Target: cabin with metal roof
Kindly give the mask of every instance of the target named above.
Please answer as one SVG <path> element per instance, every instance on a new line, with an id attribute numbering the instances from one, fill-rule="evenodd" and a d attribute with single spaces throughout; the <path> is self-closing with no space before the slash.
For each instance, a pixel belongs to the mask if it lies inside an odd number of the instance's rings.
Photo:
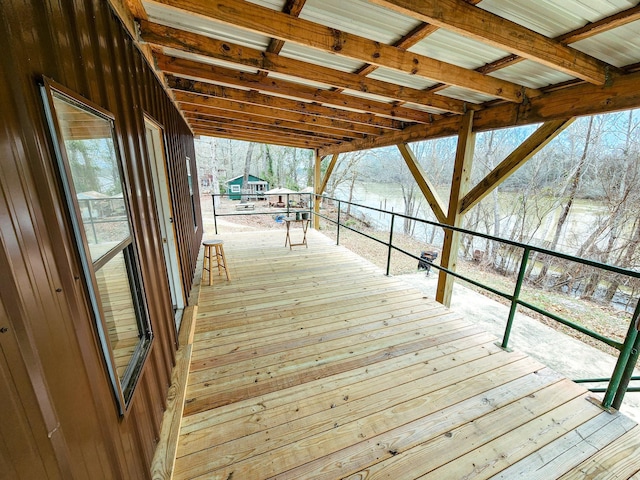
<path id="1" fill-rule="evenodd" d="M 204 235 L 193 136 L 203 135 L 309 149 L 315 152 L 315 194 L 322 193 L 341 153 L 396 145 L 439 222 L 455 229 L 469 210 L 579 117 L 640 107 L 640 6 L 636 0 L 350 0 L 11 0 L 0 3 L 0 93 L 2 120 L 0 135 L 0 345 L 1 379 L 0 477 L 9 479 L 280 478 L 639 478 L 640 428 L 604 401 L 520 353 L 504 351 L 473 324 L 448 310 L 455 276 L 441 272 L 436 301 L 428 301 L 353 254 L 329 244 L 319 231 L 309 231 L 309 248 L 283 249 L 280 236 L 237 234 L 225 238 L 231 278 L 200 286 L 198 261 Z M 468 183 L 476 132 L 530 124 L 540 126 L 475 187 Z M 411 143 L 446 136 L 458 136 L 450 200 L 445 204 L 416 159 Z M 638 356 L 637 325 L 631 325 L 621 354 L 620 371 L 630 372 Z M 441 266 L 455 273 L 459 235 L 450 229 L 442 245 Z"/>

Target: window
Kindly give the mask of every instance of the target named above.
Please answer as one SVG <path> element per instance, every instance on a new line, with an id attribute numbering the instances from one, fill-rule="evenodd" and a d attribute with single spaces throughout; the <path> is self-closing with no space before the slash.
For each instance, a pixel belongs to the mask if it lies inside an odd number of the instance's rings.
<path id="1" fill-rule="evenodd" d="M 60 176 L 84 274 L 86 287 L 93 311 L 96 331 L 121 415 L 125 413 L 130 401 L 152 341 L 152 334 L 146 306 L 127 198 L 126 180 L 114 134 L 114 120 L 109 113 L 92 106 L 46 79 L 43 93 L 57 157 Z"/>
<path id="2" fill-rule="evenodd" d="M 241 188 L 240 185 L 234 184 L 232 185 L 231 186 L 231 192 L 234 193 L 239 193 L 241 192 Z"/>

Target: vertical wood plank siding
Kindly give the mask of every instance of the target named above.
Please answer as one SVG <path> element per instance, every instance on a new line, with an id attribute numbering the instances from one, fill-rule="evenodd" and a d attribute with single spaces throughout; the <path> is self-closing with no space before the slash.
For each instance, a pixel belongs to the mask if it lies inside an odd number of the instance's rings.
<path id="1" fill-rule="evenodd" d="M 163 126 L 184 292 L 190 291 L 203 229 L 194 224 L 185 160 L 190 157 L 197 219 L 200 209 L 192 134 L 106 0 L 2 0 L 0 8 L 0 326 L 9 329 L 0 335 L 0 360 L 3 415 L 16 415 L 11 421 L 3 421 L 0 436 L 0 478 L 149 479 L 149 467 L 159 432 L 177 341 L 144 135 L 144 113 Z M 127 415 L 119 417 L 96 337 L 76 251 L 58 182 L 55 160 L 38 83 L 44 75 L 113 113 L 116 129 L 129 182 L 133 226 L 137 240 L 144 286 L 155 339 Z"/>

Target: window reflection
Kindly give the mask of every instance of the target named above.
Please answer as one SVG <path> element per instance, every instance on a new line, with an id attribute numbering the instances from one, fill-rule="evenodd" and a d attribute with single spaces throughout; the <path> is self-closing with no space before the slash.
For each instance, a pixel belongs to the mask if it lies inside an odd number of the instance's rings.
<path id="1" fill-rule="evenodd" d="M 93 262 L 131 235 L 122 188 L 122 184 L 109 122 L 67 102 L 58 96 L 54 96 L 55 109 L 59 114 L 59 123 L 63 135 L 70 170 L 81 215 L 81 219 Z"/>
<path id="2" fill-rule="evenodd" d="M 124 253 L 120 252 L 101 268 L 96 273 L 97 286 L 102 303 L 104 318 L 119 378 L 123 380 L 128 366 L 134 353 L 140 337 L 133 298 L 129 283 L 129 278 Z"/>

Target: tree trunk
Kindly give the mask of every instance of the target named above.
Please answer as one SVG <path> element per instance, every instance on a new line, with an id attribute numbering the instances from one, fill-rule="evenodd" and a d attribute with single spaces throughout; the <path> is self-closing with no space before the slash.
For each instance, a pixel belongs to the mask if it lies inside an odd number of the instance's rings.
<path id="1" fill-rule="evenodd" d="M 241 202 L 246 202 L 248 198 L 249 186 L 248 184 L 249 180 L 249 176 L 251 167 L 252 153 L 255 145 L 252 141 L 251 143 L 249 143 L 247 152 L 245 160 L 244 172 L 242 184 Z"/>
<path id="2" fill-rule="evenodd" d="M 348 218 L 350 215 L 351 204 L 353 199 L 353 195 L 355 184 L 358 174 L 357 170 L 354 169 L 352 172 L 350 184 L 349 189 L 348 204 L 346 213 Z"/>
<path id="3" fill-rule="evenodd" d="M 566 203 L 563 208 L 557 222 L 553 239 L 549 248 L 551 250 L 556 250 L 565 223 L 567 219 L 575 198 L 583 172 L 584 166 L 586 162 L 590 141 L 593 123 L 593 115 L 589 119 L 583 152 L 577 166 L 570 184 Z M 545 263 L 542 267 L 541 271 L 536 281 L 540 284 L 545 284 L 549 266 Z"/>

